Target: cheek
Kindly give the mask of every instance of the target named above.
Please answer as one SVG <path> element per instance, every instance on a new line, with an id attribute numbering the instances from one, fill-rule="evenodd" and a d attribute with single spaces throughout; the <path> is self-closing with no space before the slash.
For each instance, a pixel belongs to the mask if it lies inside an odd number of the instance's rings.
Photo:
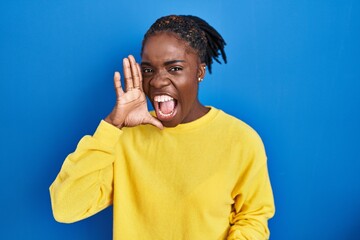
<path id="1" fill-rule="evenodd" d="M 142 84 L 143 90 L 146 95 L 148 95 L 149 91 L 149 85 L 148 80 L 144 79 L 143 78 Z"/>
<path id="2" fill-rule="evenodd" d="M 198 82 L 194 80 L 186 80 L 182 85 L 181 89 L 182 89 L 183 96 L 187 98 L 188 99 L 196 98 L 197 97 L 198 89 Z"/>

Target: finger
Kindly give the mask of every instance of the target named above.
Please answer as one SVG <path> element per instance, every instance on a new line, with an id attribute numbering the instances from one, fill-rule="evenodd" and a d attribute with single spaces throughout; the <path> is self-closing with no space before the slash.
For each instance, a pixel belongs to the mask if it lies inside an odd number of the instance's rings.
<path id="1" fill-rule="evenodd" d="M 133 88 L 133 83 L 131 70 L 130 63 L 128 58 L 124 58 L 123 61 L 123 69 L 124 73 L 125 81 L 126 86 L 125 87 L 126 91 L 132 90 Z"/>
<path id="2" fill-rule="evenodd" d="M 138 71 L 137 64 L 135 58 L 131 55 L 129 55 L 128 58 L 130 62 L 131 71 L 132 75 L 133 85 L 134 88 L 138 88 L 139 90 L 140 86 L 140 76 Z"/>
<path id="3" fill-rule="evenodd" d="M 140 86 L 139 86 L 141 91 L 143 91 L 143 81 L 142 77 L 141 68 L 139 64 L 136 64 L 138 70 L 140 81 Z"/>
<path id="4" fill-rule="evenodd" d="M 114 86 L 117 98 L 118 98 L 124 94 L 123 90 L 121 86 L 121 79 L 120 74 L 119 72 L 115 72 L 114 75 Z"/>

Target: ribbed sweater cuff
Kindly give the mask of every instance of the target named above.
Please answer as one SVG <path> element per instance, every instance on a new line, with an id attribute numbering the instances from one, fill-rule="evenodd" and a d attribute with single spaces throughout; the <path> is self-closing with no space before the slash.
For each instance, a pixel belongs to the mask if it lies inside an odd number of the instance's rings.
<path id="1" fill-rule="evenodd" d="M 102 120 L 93 135 L 94 138 L 99 141 L 103 144 L 107 146 L 112 147 L 117 143 L 123 131 L 116 127 L 110 124 L 103 120 Z"/>

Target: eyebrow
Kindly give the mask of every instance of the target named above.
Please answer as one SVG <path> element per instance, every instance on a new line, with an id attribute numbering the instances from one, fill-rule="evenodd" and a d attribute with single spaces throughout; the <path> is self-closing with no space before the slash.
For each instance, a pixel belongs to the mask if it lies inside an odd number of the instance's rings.
<path id="1" fill-rule="evenodd" d="M 169 60 L 171 61 L 166 61 L 164 64 L 165 66 L 180 62 L 185 62 L 185 60 Z M 149 62 L 141 62 L 141 65 L 146 65 L 151 66 L 151 63 Z"/>

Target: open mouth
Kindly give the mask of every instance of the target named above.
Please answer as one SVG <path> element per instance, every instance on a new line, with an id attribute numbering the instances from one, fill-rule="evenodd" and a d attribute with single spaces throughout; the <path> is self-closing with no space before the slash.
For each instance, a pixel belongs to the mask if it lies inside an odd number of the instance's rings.
<path id="1" fill-rule="evenodd" d="M 158 95 L 154 97 L 154 107 L 156 112 L 157 118 L 161 121 L 166 121 L 170 120 L 175 116 L 176 112 L 177 101 L 175 99 L 168 95 Z"/>

